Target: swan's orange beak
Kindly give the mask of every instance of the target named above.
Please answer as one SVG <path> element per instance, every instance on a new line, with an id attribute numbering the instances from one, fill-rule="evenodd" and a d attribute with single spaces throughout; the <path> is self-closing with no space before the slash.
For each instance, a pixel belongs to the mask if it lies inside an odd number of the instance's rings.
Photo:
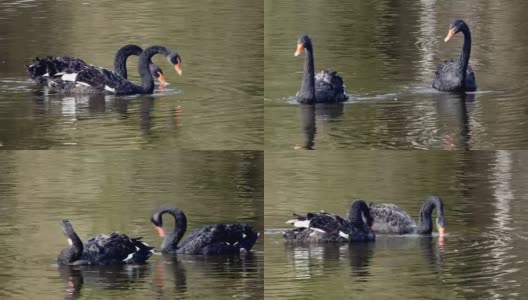
<path id="1" fill-rule="evenodd" d="M 158 79 L 160 83 L 160 86 L 163 87 L 166 85 L 166 81 L 163 74 L 160 72 L 158 72 Z"/>
<path id="2" fill-rule="evenodd" d="M 438 229 L 440 238 L 441 236 L 442 238 L 445 234 L 445 229 L 444 227 L 440 227 L 439 225 Z"/>
<path id="3" fill-rule="evenodd" d="M 450 29 L 449 29 L 448 33 L 444 40 L 444 42 L 446 42 L 455 35 L 455 30 L 456 29 L 452 28 Z"/>
<path id="4" fill-rule="evenodd" d="M 160 237 L 165 237 L 165 233 L 163 228 L 161 227 L 155 226 L 157 230 Z"/>
<path id="5" fill-rule="evenodd" d="M 304 45 L 303 43 L 299 43 L 297 46 L 297 47 L 296 51 L 294 55 L 297 56 L 301 55 L 303 50 L 304 50 Z"/>
<path id="6" fill-rule="evenodd" d="M 181 77 L 182 73 L 182 69 L 181 62 L 179 62 L 173 66 L 175 66 L 176 73 L 177 72 Z"/>

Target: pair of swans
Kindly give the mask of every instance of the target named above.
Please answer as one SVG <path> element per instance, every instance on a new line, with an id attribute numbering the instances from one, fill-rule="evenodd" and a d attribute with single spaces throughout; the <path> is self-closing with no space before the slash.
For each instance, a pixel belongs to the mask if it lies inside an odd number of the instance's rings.
<path id="1" fill-rule="evenodd" d="M 178 53 L 162 46 L 153 46 L 143 50 L 135 45 L 126 45 L 117 51 L 114 61 L 114 71 L 88 64 L 81 59 L 67 56 L 61 57 L 47 57 L 43 59 L 36 58 L 31 65 L 25 67 L 29 77 L 38 84 L 46 85 L 53 91 L 65 94 L 111 94 L 120 95 L 143 94 L 152 94 L 154 89 L 154 78 L 158 79 L 163 87 L 165 83 L 163 72 L 157 65 L 152 63 L 152 57 L 157 54 L 163 55 L 172 64 L 179 75 L 182 73 L 181 58 Z M 142 81 L 141 85 L 136 85 L 127 79 L 126 61 L 130 55 L 139 55 L 138 71 Z"/>
<path id="2" fill-rule="evenodd" d="M 335 243 L 375 241 L 375 233 L 384 233 L 407 234 L 415 233 L 420 234 L 431 234 L 433 226 L 431 217 L 433 209 L 437 211 L 436 225 L 440 236 L 445 236 L 445 224 L 442 198 L 435 196 L 429 196 L 423 204 L 420 213 L 419 222 L 417 223 L 402 209 L 393 204 L 373 204 L 367 205 L 363 200 L 358 200 L 353 203 L 351 209 L 348 213 L 348 220 L 334 214 L 324 212 L 316 213 L 309 213 L 303 216 L 294 214 L 296 218 L 285 222 L 292 225 L 296 228 L 285 232 L 283 236 L 286 240 L 291 242 L 312 243 Z"/>
<path id="3" fill-rule="evenodd" d="M 176 207 L 160 207 L 152 213 L 151 220 L 160 236 L 164 238 L 160 249 L 164 253 L 199 255 L 219 255 L 245 253 L 250 251 L 260 234 L 247 224 L 219 224 L 209 225 L 195 231 L 182 240 L 187 228 L 187 220 L 185 214 Z M 62 250 L 57 259 L 58 265 L 98 265 L 131 264 L 144 263 L 154 252 L 154 248 L 137 238 L 131 238 L 124 234 L 114 232 L 96 236 L 83 243 L 76 233 L 68 220 L 62 220 L 61 226 L 69 245 Z M 162 217 L 166 212 L 175 218 L 175 225 L 171 232 L 166 233 L 163 227 Z"/>
<path id="4" fill-rule="evenodd" d="M 315 75 L 314 66 L 314 59 L 312 41 L 308 35 L 302 35 L 298 40 L 297 49 L 294 56 L 299 56 L 304 50 L 305 54 L 304 75 L 302 82 L 301 89 L 297 95 L 298 101 L 305 104 L 318 103 L 326 103 L 343 102 L 348 100 L 342 78 L 336 72 L 329 70 L 324 70 Z M 459 32 L 464 33 L 464 43 L 460 57 L 456 60 L 445 61 L 438 66 L 432 86 L 434 88 L 441 91 L 454 92 L 476 91 L 477 87 L 474 73 L 469 65 L 469 61 L 471 49 L 471 35 L 468 25 L 462 20 L 457 20 L 450 25 L 448 33 L 444 41 L 446 42 Z"/>

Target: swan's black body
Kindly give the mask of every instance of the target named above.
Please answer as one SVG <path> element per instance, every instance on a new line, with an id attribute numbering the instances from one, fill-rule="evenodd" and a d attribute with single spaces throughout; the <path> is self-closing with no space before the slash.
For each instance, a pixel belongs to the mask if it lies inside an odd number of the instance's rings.
<path id="1" fill-rule="evenodd" d="M 294 225 L 295 229 L 286 231 L 282 236 L 287 240 L 291 242 L 312 243 L 341 243 L 352 242 L 371 241 L 375 240 L 375 235 L 370 227 L 372 220 L 367 204 L 361 200 L 353 202 L 351 209 L 348 214 L 348 221 L 337 215 L 324 212 L 318 213 L 309 213 L 304 216 L 293 214 L 296 218 L 287 222 Z M 363 218 L 367 219 L 365 224 Z"/>
<path id="2" fill-rule="evenodd" d="M 199 255 L 208 255 L 237 254 L 243 252 L 249 252 L 255 243 L 260 234 L 254 231 L 249 225 L 241 224 L 218 224 L 210 225 L 195 231 L 182 240 L 182 238 L 187 228 L 187 222 L 185 214 L 180 210 L 174 207 L 160 207 L 152 214 L 151 221 L 155 226 L 159 233 L 164 239 L 161 248 L 162 252 L 169 253 Z M 163 228 L 162 215 L 166 213 L 172 215 L 175 220 L 175 226 L 172 232 L 166 234 Z"/>
<path id="3" fill-rule="evenodd" d="M 297 50 L 295 54 L 297 56 L 301 54 L 304 49 L 306 53 L 304 69 L 304 75 L 301 88 L 297 96 L 299 102 L 306 104 L 319 103 L 330 103 L 343 102 L 349 99 L 345 92 L 345 90 L 342 78 L 335 72 L 330 70 L 324 70 L 317 74 L 315 74 L 314 67 L 314 58 L 312 42 L 308 35 L 304 35 L 299 38 L 298 43 Z"/>
<path id="4" fill-rule="evenodd" d="M 61 225 L 64 233 L 70 242 L 70 246 L 63 249 L 60 253 L 57 260 L 59 265 L 102 265 L 125 264 L 143 263 L 154 253 L 154 248 L 149 246 L 138 238 L 130 238 L 123 234 L 115 233 L 115 232 L 96 236 L 90 239 L 84 244 L 76 234 L 68 220 L 62 220 Z"/>
<path id="5" fill-rule="evenodd" d="M 432 87 L 441 91 L 456 92 L 476 91 L 477 87 L 475 79 L 475 75 L 469 64 L 471 49 L 471 34 L 469 28 L 465 22 L 461 20 L 458 20 L 451 24 L 447 37 L 445 39 L 446 43 L 452 36 L 461 31 L 464 35 L 464 42 L 462 52 L 460 56 L 457 60 L 451 60 L 441 63 L 438 67 Z"/>
<path id="6" fill-rule="evenodd" d="M 79 58 L 66 56 L 58 57 L 49 56 L 43 59 L 36 58 L 32 63 L 32 64 L 26 67 L 26 71 L 29 77 L 38 84 L 47 85 L 50 78 L 57 77 L 56 74 L 60 73 L 59 75 L 71 73 L 77 73 L 81 71 L 85 68 L 91 66 L 81 59 Z M 131 44 L 122 47 L 117 52 L 114 58 L 114 71 L 126 79 L 128 74 L 127 73 L 126 63 L 129 56 L 134 55 L 139 56 L 143 51 L 140 47 Z M 163 71 L 156 65 L 151 62 L 149 66 L 152 75 L 163 83 Z"/>
<path id="7" fill-rule="evenodd" d="M 372 228 L 376 233 L 385 233 L 408 234 L 414 233 L 423 234 L 430 234 L 433 228 L 431 215 L 434 208 L 436 209 L 437 215 L 436 225 L 437 225 L 440 235 L 444 235 L 445 223 L 443 208 L 443 202 L 441 198 L 436 196 L 429 196 L 423 204 L 420 211 L 420 217 L 418 225 L 404 210 L 393 204 L 370 204 L 370 211 L 374 221 Z"/>

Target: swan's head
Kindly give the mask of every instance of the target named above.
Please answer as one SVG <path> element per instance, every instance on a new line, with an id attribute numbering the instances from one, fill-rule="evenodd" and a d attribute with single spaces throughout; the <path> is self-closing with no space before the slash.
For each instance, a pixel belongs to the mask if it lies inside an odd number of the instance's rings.
<path id="1" fill-rule="evenodd" d="M 74 236 L 75 233 L 73 228 L 69 220 L 62 220 L 60 224 L 64 234 L 68 239 L 68 244 L 71 245 L 73 244 L 71 237 Z"/>
<path id="2" fill-rule="evenodd" d="M 443 217 L 437 217 L 436 220 L 436 226 L 439 233 L 439 236 L 444 236 L 445 234 L 445 221 Z"/>
<path id="3" fill-rule="evenodd" d="M 177 52 L 170 52 L 168 56 L 166 57 L 169 62 L 174 65 L 176 71 L 181 77 L 182 71 L 181 58 Z"/>
<path id="4" fill-rule="evenodd" d="M 163 212 L 162 210 L 158 210 L 154 212 L 151 217 L 151 222 L 155 227 L 160 237 L 165 237 L 165 232 L 163 228 L 162 217 Z"/>
<path id="5" fill-rule="evenodd" d="M 464 21 L 459 19 L 460 20 L 457 20 L 451 24 L 450 24 L 448 33 L 444 40 L 444 42 L 446 42 L 450 40 L 453 36 L 462 30 L 462 28 L 466 26 L 465 22 Z"/>
<path id="6" fill-rule="evenodd" d="M 187 227 L 187 222 L 185 214 L 177 208 L 169 205 L 163 206 L 154 210 L 151 216 L 151 221 L 157 230 L 160 237 L 173 236 L 177 228 L 182 234 L 182 236 Z M 175 231 L 166 233 L 163 227 L 162 215 L 167 213 L 173 216 L 175 221 Z"/>
<path id="7" fill-rule="evenodd" d="M 158 66 L 154 64 L 150 64 L 149 67 L 150 72 L 153 77 L 154 78 L 155 78 L 160 82 L 160 86 L 162 86 L 162 87 L 166 85 L 166 81 L 164 77 L 162 69 Z"/>
<path id="8" fill-rule="evenodd" d="M 297 42 L 297 48 L 295 54 L 295 56 L 297 56 L 301 55 L 304 49 L 312 49 L 311 40 L 309 36 L 305 34 L 301 35 L 303 36 L 300 36 Z"/>

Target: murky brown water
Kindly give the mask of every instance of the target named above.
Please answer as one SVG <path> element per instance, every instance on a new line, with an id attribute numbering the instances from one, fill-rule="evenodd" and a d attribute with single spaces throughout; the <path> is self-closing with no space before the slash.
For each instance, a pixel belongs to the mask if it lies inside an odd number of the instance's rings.
<path id="1" fill-rule="evenodd" d="M 263 74 L 262 69 L 263 3 L 258 1 L 223 1 L 214 5 L 215 9 L 209 9 L 210 2 L 201 0 L 187 3 L 164 1 L 153 3 L 138 1 L 0 1 L 0 149 L 115 148 L 137 149 L 166 148 L 216 150 L 260 150 L 263 144 Z M 155 90 L 153 97 L 124 97 L 48 96 L 26 78 L 24 66 L 36 56 L 65 55 L 77 56 L 92 64 L 112 68 L 114 55 L 119 47 L 133 42 L 143 48 L 156 44 L 178 49 L 183 61 L 183 76 L 179 77 L 162 58 L 154 57 L 154 61 L 164 70 L 169 84 L 163 91 Z M 136 69 L 137 59 L 131 57 L 128 70 L 133 80 L 139 81 Z"/>
<path id="2" fill-rule="evenodd" d="M 315 149 L 342 149 L 528 149 L 528 136 L 526 114 L 528 107 L 528 90 L 526 86 L 528 71 L 528 58 L 524 50 L 528 45 L 528 37 L 524 32 L 527 3 L 519 1 L 502 2 L 492 1 L 436 1 L 426 0 L 409 2 L 381 0 L 364 2 L 360 1 L 336 1 L 330 6 L 327 1 L 314 0 L 300 6 L 294 1 L 265 1 L 264 65 L 265 83 L 265 149 L 290 149 L 296 144 L 303 144 L 304 136 L 299 107 L 293 98 L 300 87 L 303 68 L 303 58 L 293 56 L 298 36 L 303 33 L 310 34 L 313 41 L 316 71 L 328 68 L 338 71 L 342 76 L 351 99 L 347 104 L 315 108 Z M 443 42 L 449 24 L 457 18 L 462 18 L 469 24 L 473 39 L 470 64 L 475 72 L 479 89 L 476 94 L 465 97 L 435 91 L 431 87 L 437 65 L 447 59 L 458 58 L 464 38 L 458 35 L 447 43 Z"/>
<path id="3" fill-rule="evenodd" d="M 0 258 L 0 299 L 77 299 L 152 299 L 156 298 L 185 299 L 231 299 L 235 298 L 250 299 L 261 298 L 263 289 L 263 240 L 257 241 L 252 255 L 236 257 L 207 257 L 180 256 L 174 258 L 155 255 L 148 260 L 148 264 L 139 266 L 75 268 L 71 270 L 57 268 L 56 256 L 67 244 L 59 225 L 60 219 L 69 218 L 80 237 L 85 240 L 95 235 L 118 230 L 131 236 L 142 236 L 144 241 L 159 248 L 161 241 L 149 220 L 152 209 L 164 204 L 172 204 L 186 212 L 190 231 L 209 224 L 238 222 L 250 224 L 262 233 L 264 227 L 263 212 L 263 156 L 257 152 L 203 152 L 195 151 L 167 152 L 145 151 L 22 151 L 4 152 L 0 156 L 0 247 L 2 251 Z"/>
<path id="4" fill-rule="evenodd" d="M 350 151 L 312 152 L 287 151 L 279 153 L 265 153 L 265 217 L 266 223 L 265 246 L 265 297 L 272 299 L 306 299 L 310 298 L 343 299 L 351 298 L 364 299 L 523 299 L 528 291 L 525 286 L 528 239 L 528 203 L 527 170 L 528 153 L 504 151 L 491 152 L 403 151 Z M 288 246 L 284 241 L 280 233 L 288 227 L 284 222 L 291 218 L 292 212 L 327 211 L 344 215 L 353 199 L 363 199 L 369 202 L 389 202 L 399 205 L 414 218 L 418 217 L 421 204 L 432 193 L 443 197 L 448 236 L 441 242 L 436 234 L 428 237 L 419 235 L 403 236 L 377 235 L 376 242 L 345 245 Z"/>

